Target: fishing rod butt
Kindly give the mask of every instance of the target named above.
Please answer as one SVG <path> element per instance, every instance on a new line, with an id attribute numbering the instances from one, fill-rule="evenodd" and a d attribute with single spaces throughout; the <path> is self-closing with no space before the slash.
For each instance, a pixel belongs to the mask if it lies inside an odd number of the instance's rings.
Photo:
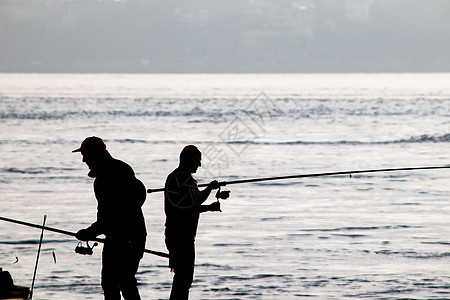
<path id="1" fill-rule="evenodd" d="M 148 194 L 157 192 L 161 192 L 165 190 L 164 188 L 160 188 L 156 189 L 147 189 L 147 192 Z"/>
<path id="2" fill-rule="evenodd" d="M 151 250 L 145 249 L 144 252 L 147 253 L 162 257 L 167 258 L 169 258 L 169 254 L 167 253 Z"/>

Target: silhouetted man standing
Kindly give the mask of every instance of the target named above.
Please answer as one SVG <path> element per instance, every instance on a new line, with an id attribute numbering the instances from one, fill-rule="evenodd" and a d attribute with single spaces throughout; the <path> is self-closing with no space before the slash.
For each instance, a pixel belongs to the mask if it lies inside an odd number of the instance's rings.
<path id="1" fill-rule="evenodd" d="M 82 142 L 81 147 L 72 152 L 81 152 L 84 161 L 90 169 L 88 176 L 94 178 L 94 191 L 98 203 L 97 212 L 97 221 L 87 228 L 79 230 L 76 235 L 79 240 L 88 241 L 103 233 L 106 237 L 102 257 L 102 285 L 105 300 L 121 300 L 121 293 L 126 300 L 137 300 L 141 299 L 137 288 L 136 273 L 145 248 L 146 234 L 145 220 L 141 209 L 146 197 L 146 188 L 135 176 L 133 169 L 126 163 L 113 158 L 109 153 L 103 140 L 97 137 L 88 137 Z"/>
<path id="2" fill-rule="evenodd" d="M 205 190 L 201 191 L 198 188 L 197 182 L 192 175 L 201 165 L 201 152 L 194 145 L 188 145 L 181 151 L 179 165 L 167 178 L 165 186 L 165 198 L 166 230 L 165 228 L 166 245 L 170 255 L 169 266 L 174 273 L 172 288 L 170 296 L 170 300 L 181 300 L 188 299 L 190 289 L 193 279 L 195 259 L 195 238 L 197 230 L 200 213 L 208 211 L 220 211 L 220 203 L 216 202 L 209 205 L 202 205 L 206 200 L 213 189 L 219 188 L 219 183 L 215 180 L 210 183 Z"/>

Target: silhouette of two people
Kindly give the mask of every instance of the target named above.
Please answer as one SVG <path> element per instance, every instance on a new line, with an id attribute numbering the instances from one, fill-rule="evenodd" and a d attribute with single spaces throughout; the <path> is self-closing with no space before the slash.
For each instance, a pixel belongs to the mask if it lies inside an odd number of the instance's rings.
<path id="1" fill-rule="evenodd" d="M 203 204 L 207 199 L 213 189 L 219 188 L 219 183 L 215 180 L 210 182 L 204 190 L 200 191 L 197 182 L 192 175 L 201 165 L 201 153 L 198 148 L 192 145 L 188 145 L 181 152 L 179 160 L 179 165 L 173 172 L 168 175 L 165 185 L 164 206 L 166 216 L 165 231 L 165 240 L 166 246 L 169 252 L 169 266 L 174 273 L 170 300 L 181 300 L 188 299 L 189 295 L 189 291 L 193 281 L 195 258 L 195 241 L 200 213 L 211 211 L 220 211 L 220 202 L 215 202 L 209 205 Z"/>
<path id="2" fill-rule="evenodd" d="M 86 138 L 78 149 L 72 151 L 82 153 L 82 160 L 90 169 L 88 176 L 95 179 L 93 184 L 95 196 L 97 200 L 97 220 L 87 228 L 78 230 L 75 237 L 83 241 L 93 240 L 102 233 L 106 236 L 102 255 L 102 264 L 101 281 L 105 300 L 120 300 L 122 295 L 125 300 L 141 300 L 135 275 L 144 252 L 147 233 L 143 214 L 141 208 L 146 198 L 146 189 L 142 182 L 136 178 L 133 169 L 126 163 L 112 157 L 106 149 L 106 143 L 100 138 L 94 136 Z M 189 291 L 193 281 L 195 258 L 195 239 L 197 231 L 200 213 L 211 211 L 221 211 L 219 201 L 204 205 L 212 190 L 219 188 L 219 183 L 215 180 L 210 182 L 204 190 L 199 190 L 197 182 L 192 175 L 201 165 L 201 153 L 196 146 L 188 145 L 180 152 L 179 165 L 166 179 L 164 199 L 164 208 L 166 216 L 165 229 L 165 240 L 169 255 L 169 266 L 174 273 L 170 300 L 183 300 L 189 298 Z"/>
<path id="3" fill-rule="evenodd" d="M 97 210 L 97 220 L 87 228 L 79 230 L 75 235 L 79 240 L 86 241 L 92 240 L 100 234 L 106 235 L 102 256 L 101 284 L 104 292 L 104 300 L 121 300 L 121 294 L 125 300 L 141 300 L 139 293 L 135 276 L 145 248 L 146 236 L 146 229 L 144 217 L 141 208 L 146 198 L 146 189 L 142 182 L 136 178 L 133 169 L 126 163 L 112 157 L 106 149 L 106 145 L 100 137 L 88 137 L 82 142 L 81 147 L 72 152 L 81 152 L 83 161 L 90 169 L 88 176 L 95 179 L 93 186 L 98 205 Z"/>

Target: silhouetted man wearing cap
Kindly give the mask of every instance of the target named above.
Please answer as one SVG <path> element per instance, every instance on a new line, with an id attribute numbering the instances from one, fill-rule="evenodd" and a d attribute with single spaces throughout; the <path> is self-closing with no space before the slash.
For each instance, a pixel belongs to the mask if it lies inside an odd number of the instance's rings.
<path id="1" fill-rule="evenodd" d="M 197 182 L 192 176 L 201 165 L 201 152 L 194 145 L 188 145 L 181 151 L 179 166 L 167 177 L 165 187 L 165 198 L 166 230 L 165 228 L 166 245 L 170 255 L 169 262 L 169 266 L 174 273 L 172 288 L 170 296 L 170 300 L 183 300 L 188 299 L 189 291 L 193 280 L 195 257 L 195 241 L 200 213 L 208 211 L 220 211 L 220 203 L 216 202 L 209 205 L 202 205 L 206 200 L 213 189 L 219 188 L 219 183 L 215 180 L 210 183 L 205 190 L 201 191 L 198 188 Z"/>
<path id="2" fill-rule="evenodd" d="M 113 158 L 109 153 L 103 140 L 97 137 L 88 137 L 82 142 L 81 147 L 72 152 L 81 152 L 83 157 L 82 161 L 86 163 L 90 170 L 88 176 L 94 178 L 94 191 L 98 203 L 97 212 L 97 221 L 87 228 L 79 230 L 76 235 L 79 240 L 88 241 L 103 233 L 106 237 L 102 257 L 102 285 L 105 300 L 121 300 L 121 295 L 127 300 L 137 300 L 141 299 L 137 288 L 136 273 L 145 248 L 146 234 L 145 220 L 141 209 L 146 197 L 146 188 L 135 176 L 133 169 L 126 163 Z"/>

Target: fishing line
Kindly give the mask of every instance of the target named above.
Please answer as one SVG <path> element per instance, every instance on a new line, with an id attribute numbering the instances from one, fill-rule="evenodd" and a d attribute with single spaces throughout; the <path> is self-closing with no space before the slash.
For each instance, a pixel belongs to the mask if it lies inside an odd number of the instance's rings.
<path id="1" fill-rule="evenodd" d="M 332 172 L 318 173 L 304 174 L 283 176 L 269 177 L 256 178 L 236 180 L 232 181 L 225 181 L 219 182 L 219 185 L 222 186 L 237 184 L 257 182 L 277 180 L 291 179 L 313 177 L 333 176 L 340 175 L 348 175 L 352 176 L 352 174 L 371 173 L 383 172 L 404 171 L 422 170 L 439 169 L 443 169 L 450 168 L 450 164 L 445 166 L 437 166 L 417 167 L 395 168 L 376 169 L 356 170 L 344 171 Z M 160 192 L 165 190 L 165 188 L 158 188 L 156 189 L 148 189 L 147 192 L 148 193 Z M 198 187 L 205 187 L 210 184 L 199 184 Z"/>

